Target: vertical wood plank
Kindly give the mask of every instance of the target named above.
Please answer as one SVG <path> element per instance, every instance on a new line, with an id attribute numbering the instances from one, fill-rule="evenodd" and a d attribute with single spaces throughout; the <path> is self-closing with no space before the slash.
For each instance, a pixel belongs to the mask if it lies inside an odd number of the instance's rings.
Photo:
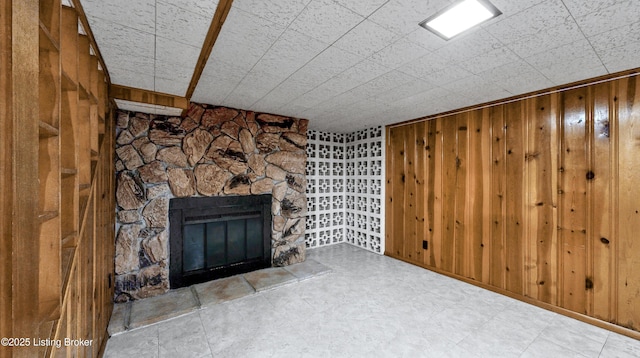
<path id="1" fill-rule="evenodd" d="M 592 244 L 593 256 L 593 275 L 592 279 L 593 289 L 593 316 L 609 322 L 613 319 L 611 293 L 614 289 L 613 285 L 615 281 L 612 268 L 614 261 L 611 249 L 612 231 L 612 179 L 611 120 L 610 105 L 615 94 L 612 83 L 609 82 L 593 86 L 593 120 L 592 124 L 593 142 L 591 157 L 591 165 L 594 176 L 591 182 L 592 204 L 590 208 L 589 219 L 592 224 L 592 230 L 587 239 Z"/>
<path id="2" fill-rule="evenodd" d="M 435 267 L 442 269 L 443 255 L 443 194 L 443 161 L 444 155 L 442 117 L 434 120 L 431 126 L 434 133 L 434 171 L 433 208 L 433 219 L 432 252 L 432 262 Z"/>
<path id="3" fill-rule="evenodd" d="M 436 166 L 437 159 L 436 150 L 437 124 L 435 120 L 426 121 L 427 139 L 426 149 L 427 163 L 427 180 L 425 189 L 426 203 L 425 226 L 427 237 L 429 244 L 428 254 L 425 254 L 424 263 L 430 266 L 436 266 L 435 243 L 436 239 L 435 228 L 435 218 L 436 216 L 435 199 L 438 194 L 436 192 L 436 176 L 439 171 Z"/>
<path id="4" fill-rule="evenodd" d="M 467 227 L 465 238 L 465 244 L 467 253 L 466 258 L 468 269 L 467 277 L 480 281 L 482 277 L 485 240 L 483 211 L 484 205 L 485 173 L 482 171 L 486 161 L 483 161 L 483 120 L 482 111 L 473 111 L 468 114 L 469 118 L 468 125 L 468 138 L 469 142 L 467 154 L 467 186 L 468 200 L 466 217 Z"/>
<path id="5" fill-rule="evenodd" d="M 528 184 L 530 196 L 528 204 L 529 212 L 528 245 L 530 249 L 529 273 L 527 281 L 530 296 L 551 304 L 555 304 L 557 285 L 557 249 L 556 220 L 554 214 L 556 203 L 554 199 L 554 191 L 558 184 L 554 180 L 555 168 L 554 159 L 557 155 L 555 130 L 556 124 L 555 108 L 553 104 L 551 94 L 531 100 L 529 130 L 529 149 L 525 159 L 528 167 L 529 186 Z"/>
<path id="6" fill-rule="evenodd" d="M 11 315 L 12 256 L 12 238 L 11 224 L 13 209 L 13 200 L 12 181 L 13 173 L 11 163 L 11 159 L 13 143 L 13 115 L 11 107 L 13 101 L 12 84 L 11 51 L 11 1 L 0 2 L 0 73 L 4 74 L 0 78 L 0 238 L 0 270 L 2 274 L 0 278 L 0 334 L 4 337 L 13 337 Z M 9 354 L 0 353 L 3 357 Z"/>
<path id="7" fill-rule="evenodd" d="M 524 176 L 523 170 L 524 166 L 524 146 L 525 140 L 524 129 L 523 102 L 515 102 L 505 105 L 506 111 L 505 123 L 506 129 L 506 143 L 507 147 L 506 154 L 506 228 L 505 249 L 507 253 L 506 258 L 506 289 L 517 294 L 523 294 L 523 277 L 524 269 L 523 264 L 524 256 L 524 218 L 523 201 L 525 193 L 523 186 Z"/>
<path id="8" fill-rule="evenodd" d="M 32 179 L 38 175 L 38 134 L 39 113 L 38 109 L 39 97 L 38 81 L 39 73 L 39 59 L 38 55 L 39 41 L 39 3 L 35 0 L 11 1 L 11 44 L 11 107 L 13 136 L 12 141 L 12 187 L 13 197 L 12 240 L 12 320 L 14 337 L 29 337 L 39 329 L 38 306 L 38 270 L 39 240 L 38 223 L 33 219 L 37 217 L 38 199 L 34 194 L 39 192 L 38 181 Z M 14 357 L 33 356 L 35 349 L 28 348 L 23 350 L 13 352 Z"/>
<path id="9" fill-rule="evenodd" d="M 393 217 L 392 224 L 393 231 L 391 234 L 393 237 L 391 246 L 392 252 L 396 255 L 402 255 L 404 252 L 405 234 L 404 227 L 405 209 L 404 184 L 405 174 L 404 170 L 405 154 L 404 144 L 405 127 L 395 128 L 391 131 L 391 143 L 392 151 L 388 152 L 392 157 L 392 167 L 394 168 L 392 178 L 391 204 Z"/>
<path id="10" fill-rule="evenodd" d="M 621 81 L 618 97 L 618 112 L 619 116 L 618 129 L 619 140 L 618 145 L 619 154 L 618 165 L 619 177 L 618 228 L 619 232 L 617 253 L 618 257 L 618 282 L 617 319 L 619 324 L 631 329 L 640 330 L 640 282 L 637 271 L 640 266 L 640 243 L 638 239 L 640 228 L 640 191 L 638 176 L 640 169 L 640 156 L 638 150 L 640 146 L 640 84 L 636 76 Z"/>
<path id="11" fill-rule="evenodd" d="M 416 213 L 415 217 L 416 223 L 416 239 L 414 249 L 415 255 L 414 259 L 418 262 L 424 262 L 424 257 L 427 252 L 423 250 L 422 245 L 423 240 L 427 240 L 425 220 L 426 212 L 425 208 L 426 206 L 427 189 L 425 185 L 427 174 L 427 138 L 426 127 L 427 125 L 424 121 L 416 124 L 414 134 L 415 132 L 415 180 L 415 203 Z"/>
<path id="12" fill-rule="evenodd" d="M 0 78 L 0 271 L 4 274 L 0 274 L 0 317 L 11 317 L 12 307 L 12 232 L 13 192 L 12 150 L 13 146 L 12 138 L 13 128 L 12 99 L 12 67 L 11 60 L 12 46 L 11 39 L 12 19 L 11 1 L 0 2 L 0 73 L 4 74 Z M 12 321 L 8 319 L 0 319 L 0 337 L 12 337 Z"/>
<path id="13" fill-rule="evenodd" d="M 492 220 L 491 216 L 492 202 L 492 194 L 491 190 L 493 181 L 492 174 L 492 169 L 493 165 L 492 160 L 492 123 L 491 110 L 487 108 L 482 109 L 482 127 L 481 131 L 482 135 L 481 154 L 483 182 L 482 215 L 483 228 L 482 235 L 482 283 L 490 283 L 492 244 Z"/>
<path id="14" fill-rule="evenodd" d="M 411 128 L 405 131 L 404 140 L 404 168 L 403 175 L 405 211 L 404 223 L 405 223 L 404 235 L 406 243 L 402 256 L 407 259 L 413 261 L 417 260 L 416 254 L 417 244 L 417 233 L 416 190 L 416 161 L 417 157 L 416 148 L 416 141 L 417 137 L 415 128 Z"/>
<path id="15" fill-rule="evenodd" d="M 471 259 L 469 249 L 470 244 L 468 239 L 467 230 L 469 223 L 467 216 L 468 212 L 467 183 L 468 131 L 468 114 L 465 113 L 454 116 L 451 120 L 456 120 L 456 150 L 455 165 L 454 226 L 453 261 L 454 273 L 467 277 L 469 276 L 470 264 Z"/>
<path id="16" fill-rule="evenodd" d="M 491 108 L 492 128 L 492 140 L 491 155 L 492 168 L 491 175 L 492 179 L 491 194 L 491 227 L 490 284 L 499 288 L 506 288 L 505 283 L 506 278 L 505 238 L 506 194 L 505 190 L 506 172 L 506 140 L 504 110 L 504 105 L 500 105 Z"/>
<path id="17" fill-rule="evenodd" d="M 442 125 L 443 158 L 442 171 L 442 236 L 441 249 L 442 247 L 441 268 L 448 272 L 453 272 L 454 268 L 455 242 L 455 229 L 456 225 L 455 206 L 457 161 L 457 124 L 455 118 L 442 118 Z"/>
<path id="18" fill-rule="evenodd" d="M 563 93 L 563 108 L 561 160 L 560 174 L 561 204 L 561 218 L 560 231 L 562 247 L 562 295 L 561 306 L 582 313 L 586 313 L 586 273 L 587 201 L 587 181 L 586 176 L 589 170 L 587 160 L 586 143 L 586 105 L 587 89 L 582 88 Z"/>

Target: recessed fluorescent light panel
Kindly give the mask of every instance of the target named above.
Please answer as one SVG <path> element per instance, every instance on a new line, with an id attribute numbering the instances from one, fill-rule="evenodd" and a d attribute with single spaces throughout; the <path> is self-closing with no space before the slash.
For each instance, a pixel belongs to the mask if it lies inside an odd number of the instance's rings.
<path id="1" fill-rule="evenodd" d="M 421 26 L 441 37 L 447 41 L 473 27 L 482 23 L 501 14 L 499 10 L 489 2 L 485 0 L 463 0 L 453 4 L 420 23 Z"/>

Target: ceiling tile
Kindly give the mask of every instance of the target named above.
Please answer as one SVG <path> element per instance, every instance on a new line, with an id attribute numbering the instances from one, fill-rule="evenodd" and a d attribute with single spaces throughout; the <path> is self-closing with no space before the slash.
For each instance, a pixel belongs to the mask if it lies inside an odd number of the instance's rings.
<path id="1" fill-rule="evenodd" d="M 258 16 L 285 27 L 295 20 L 299 14 L 311 0 L 235 0 L 232 6 Z"/>
<path id="2" fill-rule="evenodd" d="M 249 108 L 267 94 L 283 80 L 279 75 L 268 72 L 262 72 L 255 70 L 253 70 L 248 73 L 238 85 L 227 97 L 223 102 L 223 105 L 229 105 L 235 108 Z"/>
<path id="3" fill-rule="evenodd" d="M 591 0 L 587 1 L 583 0 L 563 0 L 563 2 L 567 7 L 574 17 L 580 17 L 592 13 L 597 12 L 616 4 L 620 2 L 620 0 Z"/>
<path id="4" fill-rule="evenodd" d="M 570 43 L 584 39 L 584 36 L 573 19 L 570 19 L 565 22 L 557 26 L 545 29 L 531 35 L 527 35 L 507 45 L 511 50 L 521 57 L 527 57 Z"/>
<path id="5" fill-rule="evenodd" d="M 587 77 L 579 78 L 588 72 L 592 73 L 592 77 L 596 77 L 608 73 L 588 41 L 582 40 L 571 44 L 565 45 L 525 59 L 530 64 L 557 85 L 573 82 L 582 79 Z"/>
<path id="6" fill-rule="evenodd" d="M 158 0 L 156 12 L 157 12 L 156 35 L 162 37 L 201 48 L 209 28 L 212 19 L 203 15 L 193 13 L 175 5 Z"/>
<path id="7" fill-rule="evenodd" d="M 429 17 L 451 4 L 451 0 L 434 0 L 430 1 L 420 0 L 393 0 L 388 2 L 377 11 L 368 17 L 368 19 L 375 22 L 384 27 L 402 35 L 405 35 L 419 28 L 419 23 Z"/>
<path id="8" fill-rule="evenodd" d="M 174 65 L 175 70 L 181 70 L 188 69 L 191 74 L 197 62 L 201 49 L 193 46 L 160 37 L 156 37 L 156 42 L 155 57 L 157 61 Z"/>
<path id="9" fill-rule="evenodd" d="M 249 69 L 253 67 L 257 62 L 284 32 L 285 27 L 238 9 L 232 7 L 213 49 L 210 58 L 210 62 L 223 61 L 229 63 L 241 64 Z"/>
<path id="10" fill-rule="evenodd" d="M 496 49 L 486 52 L 459 64 L 460 67 L 472 73 L 477 74 L 488 70 L 520 59 L 515 53 L 506 47 Z"/>
<path id="11" fill-rule="evenodd" d="M 350 68 L 321 85 L 339 93 L 345 92 L 357 86 L 383 74 L 391 70 L 390 69 L 369 60 L 364 60 Z"/>
<path id="12" fill-rule="evenodd" d="M 526 1 L 502 0 L 490 0 L 492 4 L 502 12 L 502 15 L 494 19 L 495 22 L 503 20 L 504 18 L 512 16 L 535 5 L 544 1 L 545 0 L 530 0 Z"/>
<path id="13" fill-rule="evenodd" d="M 451 63 L 443 58 L 433 53 L 427 53 L 427 54 L 408 63 L 398 68 L 398 70 L 409 75 L 425 79 L 430 74 L 434 72 L 440 71 L 445 69 L 451 65 Z"/>
<path id="14" fill-rule="evenodd" d="M 436 50 L 446 45 L 448 42 L 431 32 L 419 26 L 417 29 L 411 32 L 404 37 L 408 40 L 418 44 L 423 47 L 431 51 Z"/>
<path id="15" fill-rule="evenodd" d="M 363 17 L 344 7 L 330 0 L 312 0 L 289 27 L 294 30 L 328 44 L 331 44 L 348 31 L 364 20 Z"/>
<path id="16" fill-rule="evenodd" d="M 281 83 L 258 101 L 255 105 L 258 106 L 265 106 L 267 105 L 279 108 L 283 107 L 283 109 L 288 107 L 290 103 L 295 102 L 295 99 L 312 90 L 318 85 L 290 78 Z"/>
<path id="17" fill-rule="evenodd" d="M 155 71 L 155 60 L 151 57 L 147 57 L 129 56 L 116 53 L 110 46 L 105 46 L 100 49 L 111 54 L 103 56 L 110 73 L 112 68 L 115 69 L 117 68 L 126 69 L 132 72 L 141 73 L 149 75 L 154 75 Z"/>
<path id="18" fill-rule="evenodd" d="M 616 3 L 616 4 L 586 15 L 576 18 L 576 21 L 586 36 L 588 37 L 608 31 L 613 27 L 620 27 L 632 24 L 638 22 L 640 11 L 640 1 L 634 0 L 628 0 Z"/>
<path id="19" fill-rule="evenodd" d="M 275 85 L 285 79 L 319 54 L 329 46 L 326 44 L 288 28 L 282 35 L 255 65 L 254 71 L 268 73 L 273 77 L 278 77 L 281 79 Z"/>
<path id="20" fill-rule="evenodd" d="M 436 85 L 440 86 L 472 75 L 469 71 L 463 69 L 456 65 L 452 65 L 442 70 L 434 72 L 425 77 L 426 80 Z"/>
<path id="21" fill-rule="evenodd" d="M 640 21 L 632 24 L 621 27 L 595 35 L 589 38 L 589 40 L 599 55 L 605 55 L 610 51 L 618 47 L 630 45 L 634 43 L 640 42 Z"/>
<path id="22" fill-rule="evenodd" d="M 297 105 L 305 107 L 310 108 L 331 98 L 338 94 L 327 88 L 322 87 L 318 87 L 296 98 L 293 102 Z"/>
<path id="23" fill-rule="evenodd" d="M 533 35 L 539 32 L 562 24 L 571 19 L 571 15 L 561 1 L 557 0 L 547 0 L 514 15 L 506 18 L 484 27 L 485 29 L 503 43 L 508 44 L 519 40 L 526 36 Z"/>
<path id="24" fill-rule="evenodd" d="M 467 34 L 461 36 L 450 41 L 444 46 L 434 51 L 434 53 L 447 60 L 453 63 L 458 63 L 474 57 L 486 52 L 503 47 L 503 44 L 490 34 L 481 28 L 478 28 Z"/>
<path id="25" fill-rule="evenodd" d="M 601 55 L 601 59 L 609 72 L 616 72 L 640 67 L 640 60 L 639 56 L 640 52 L 640 42 L 630 43 L 630 44 L 614 48 Z"/>
<path id="26" fill-rule="evenodd" d="M 472 75 L 459 79 L 460 80 L 450 82 L 442 85 L 442 87 L 452 92 L 461 92 L 465 90 L 465 89 L 478 87 L 487 83 L 483 78 L 477 75 Z"/>
<path id="27" fill-rule="evenodd" d="M 513 95 L 518 95 L 553 87 L 554 83 L 542 75 L 537 71 L 533 72 L 524 72 L 506 79 L 497 82 L 497 85 L 508 91 Z"/>
<path id="28" fill-rule="evenodd" d="M 531 73 L 536 73 L 538 76 L 543 77 L 537 70 L 524 60 L 520 59 L 519 60 L 509 63 L 493 68 L 478 74 L 484 81 L 488 82 L 492 82 L 501 83 L 516 78 L 522 74 Z"/>
<path id="29" fill-rule="evenodd" d="M 234 90 L 246 75 L 249 70 L 234 63 L 228 63 L 221 61 L 211 62 L 210 60 L 205 67 L 192 97 L 192 100 L 203 103 L 208 103 L 216 105 L 220 105 L 230 92 Z"/>
<path id="30" fill-rule="evenodd" d="M 399 38 L 399 35 L 378 25 L 371 21 L 365 20 L 352 29 L 334 43 L 334 46 L 358 55 L 364 58 L 369 56 L 389 45 L 390 43 Z"/>
<path id="31" fill-rule="evenodd" d="M 337 3 L 351 10 L 364 17 L 368 16 L 381 6 L 389 0 L 370 0 L 364 1 L 342 0 L 333 0 Z"/>
<path id="32" fill-rule="evenodd" d="M 373 97 L 375 100 L 389 104 L 393 104 L 398 101 L 432 89 L 436 86 L 422 79 L 413 79 L 413 80 L 395 87 L 390 88 L 385 92 L 379 94 Z"/>
<path id="33" fill-rule="evenodd" d="M 561 46 L 539 54 L 525 58 L 525 59 L 530 65 L 539 70 L 543 68 L 552 67 L 561 64 L 571 65 L 576 60 L 580 58 L 589 58 L 597 60 L 597 56 L 593 50 L 593 49 L 587 40 L 580 40 L 575 42 Z"/>
<path id="34" fill-rule="evenodd" d="M 82 0 L 82 6 L 90 21 L 90 26 L 94 29 L 94 23 L 91 18 L 97 18 L 128 26 L 137 30 L 147 32 L 152 34 L 155 33 L 156 7 L 155 0 L 138 0 L 134 1 L 128 0 Z M 102 35 L 102 31 L 98 30 L 94 35 Z"/>
<path id="35" fill-rule="evenodd" d="M 199 0 L 160 0 L 165 3 L 171 4 L 191 12 L 197 14 L 207 17 L 212 18 L 217 8 L 219 1 L 217 0 L 209 0 L 205 1 Z"/>
<path id="36" fill-rule="evenodd" d="M 315 87 L 362 61 L 361 57 L 332 46 L 327 48 L 297 71 L 288 78 L 311 85 L 311 88 Z"/>
<path id="37" fill-rule="evenodd" d="M 386 91 L 389 88 L 393 88 L 412 82 L 415 78 L 398 71 L 394 70 L 382 75 L 368 82 L 361 85 L 353 90 L 358 91 L 364 94 L 368 97 L 374 96 Z"/>
<path id="38" fill-rule="evenodd" d="M 395 105 L 409 107 L 422 106 L 422 104 L 431 102 L 444 97 L 453 95 L 450 91 L 446 89 L 441 87 L 434 86 L 426 91 L 422 91 L 406 97 L 397 101 L 396 101 Z"/>
<path id="39" fill-rule="evenodd" d="M 171 77 L 173 78 L 164 78 L 159 75 L 156 75 L 155 80 L 155 91 L 157 92 L 169 94 L 179 96 L 184 96 L 188 88 L 190 81 L 190 76 L 188 79 Z"/>
<path id="40" fill-rule="evenodd" d="M 152 34 L 126 26 L 92 17 L 89 18 L 96 41 L 99 45 L 105 59 L 107 66 L 111 65 L 107 60 L 113 53 L 117 53 L 118 55 L 154 58 L 155 54 L 154 50 L 155 36 Z"/>
<path id="41" fill-rule="evenodd" d="M 154 84 L 154 75 L 147 73 L 140 73 L 131 71 L 127 69 L 120 68 L 114 67 L 109 67 L 109 73 L 111 81 L 114 84 L 130 87 L 153 91 L 155 87 Z"/>
<path id="42" fill-rule="evenodd" d="M 414 60 L 423 56 L 428 53 L 428 50 L 421 46 L 404 38 L 401 38 L 387 47 L 372 55 L 370 59 L 375 62 L 391 69 L 394 69 L 402 66 Z"/>

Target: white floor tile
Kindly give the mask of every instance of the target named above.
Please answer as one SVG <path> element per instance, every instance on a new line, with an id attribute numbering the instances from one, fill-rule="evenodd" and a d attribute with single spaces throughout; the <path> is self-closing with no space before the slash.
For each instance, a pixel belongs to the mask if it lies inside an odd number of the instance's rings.
<path id="1" fill-rule="evenodd" d="M 308 257 L 331 268 L 331 273 L 210 306 L 188 315 L 117 335 L 108 340 L 105 357 L 332 357 L 552 357 L 640 357 L 640 342 L 417 267 L 344 244 L 308 250 Z"/>

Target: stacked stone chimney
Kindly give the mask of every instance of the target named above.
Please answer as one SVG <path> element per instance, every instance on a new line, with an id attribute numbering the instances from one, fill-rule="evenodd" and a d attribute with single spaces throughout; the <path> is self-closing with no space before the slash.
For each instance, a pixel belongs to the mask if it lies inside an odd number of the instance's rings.
<path id="1" fill-rule="evenodd" d="M 116 160 L 117 186 L 116 192 L 118 233 L 116 239 L 115 269 L 116 273 L 116 298 L 119 302 L 153 296 L 167 291 L 169 287 L 169 246 L 168 215 L 169 199 L 177 197 L 272 194 L 272 262 L 274 266 L 284 266 L 305 260 L 306 179 L 305 175 L 307 132 L 307 120 L 206 105 L 192 104 L 184 118 L 160 116 L 138 113 L 120 112 L 118 116 Z"/>

